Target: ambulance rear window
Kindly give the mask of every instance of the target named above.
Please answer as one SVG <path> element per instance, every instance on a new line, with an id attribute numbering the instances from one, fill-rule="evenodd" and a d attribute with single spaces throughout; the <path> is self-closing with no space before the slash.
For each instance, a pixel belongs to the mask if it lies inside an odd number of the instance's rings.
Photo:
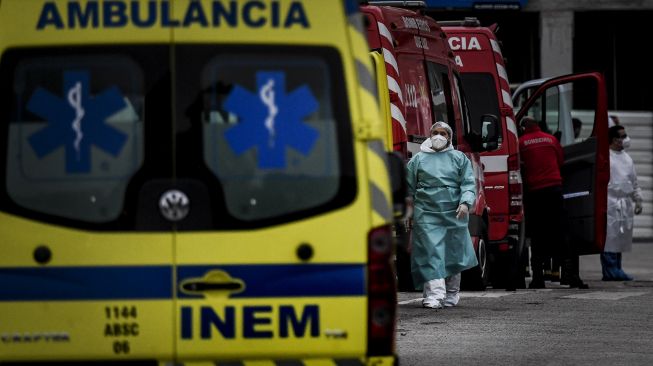
<path id="1" fill-rule="evenodd" d="M 130 178 L 143 164 L 144 70 L 131 58 L 119 53 L 104 52 L 91 54 L 72 51 L 67 52 L 11 53 L 3 59 L 3 97 L 4 103 L 3 121 L 8 127 L 6 134 L 7 152 L 5 174 L 6 194 L 19 206 L 34 212 L 95 223 L 115 220 L 121 213 L 125 191 Z"/>
<path id="2" fill-rule="evenodd" d="M 278 48 L 253 48 L 178 47 L 179 57 L 178 79 L 186 82 L 178 89 L 179 110 L 188 111 L 179 117 L 179 126 L 189 126 L 203 136 L 201 144 L 203 161 L 221 190 L 225 213 L 218 213 L 237 227 L 260 226 L 269 221 L 282 221 L 341 205 L 354 198 L 351 136 L 345 90 L 338 58 L 334 50 L 324 48 L 298 47 L 282 51 Z M 181 175 L 186 166 L 192 166 L 193 162 L 179 154 L 177 166 Z M 192 149 L 195 147 L 179 145 L 179 149 Z"/>
<path id="3" fill-rule="evenodd" d="M 496 90 L 494 78 L 490 73 L 462 73 L 461 78 L 468 102 L 471 121 L 473 131 L 480 134 L 482 130 L 482 122 L 481 117 L 485 114 L 491 114 L 500 117 L 498 98 Z M 498 135 L 501 136 L 501 130 Z"/>
<path id="4" fill-rule="evenodd" d="M 446 122 L 451 126 L 455 126 L 455 123 L 452 103 L 451 88 L 448 76 L 448 70 L 446 66 L 430 62 L 426 62 L 429 81 L 430 92 L 433 123 L 440 121 Z"/>

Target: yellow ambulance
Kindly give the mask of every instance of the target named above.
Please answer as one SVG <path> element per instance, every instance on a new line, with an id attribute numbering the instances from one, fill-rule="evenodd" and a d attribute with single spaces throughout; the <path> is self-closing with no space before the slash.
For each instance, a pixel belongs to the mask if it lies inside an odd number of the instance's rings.
<path id="1" fill-rule="evenodd" d="M 394 211 L 393 192 L 399 192 L 401 162 L 393 165 L 384 146 L 386 131 L 380 115 L 375 81 L 356 0 L 0 0 L 0 362 L 167 365 L 394 365 L 396 293 L 391 225 Z"/>

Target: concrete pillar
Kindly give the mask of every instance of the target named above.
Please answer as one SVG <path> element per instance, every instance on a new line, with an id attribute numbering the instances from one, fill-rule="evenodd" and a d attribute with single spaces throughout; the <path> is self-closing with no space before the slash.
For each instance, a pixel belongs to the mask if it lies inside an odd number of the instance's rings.
<path id="1" fill-rule="evenodd" d="M 541 77 L 550 77 L 572 73 L 573 71 L 573 42 L 574 12 L 570 10 L 544 10 L 540 12 L 541 32 L 540 48 L 541 52 Z"/>

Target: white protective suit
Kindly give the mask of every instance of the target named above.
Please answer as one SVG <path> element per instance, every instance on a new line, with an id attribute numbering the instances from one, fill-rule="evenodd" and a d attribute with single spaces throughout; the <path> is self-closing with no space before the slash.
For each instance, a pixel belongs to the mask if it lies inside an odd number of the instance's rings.
<path id="1" fill-rule="evenodd" d="M 464 204 L 468 207 L 472 207 L 476 196 L 475 181 L 470 162 L 464 154 L 454 150 L 450 143 L 446 148 L 436 152 L 432 147 L 432 140 L 430 137 L 421 144 L 419 153 L 413 156 L 407 167 L 407 178 L 410 195 L 414 200 L 414 222 L 412 240 L 411 267 L 414 281 L 417 289 L 423 289 L 423 307 L 436 308 L 456 306 L 459 300 L 461 272 L 478 264 L 468 228 L 468 216 L 457 218 L 458 209 Z M 431 128 L 442 127 L 452 136 L 451 128 L 445 122 L 438 122 Z"/>
<path id="2" fill-rule="evenodd" d="M 642 201 L 641 189 L 639 188 L 632 158 L 624 151 L 617 151 L 610 149 L 610 180 L 608 186 L 607 223 L 607 229 L 606 242 L 604 251 L 617 253 L 631 251 L 632 242 L 634 209 L 634 204 L 640 206 Z"/>

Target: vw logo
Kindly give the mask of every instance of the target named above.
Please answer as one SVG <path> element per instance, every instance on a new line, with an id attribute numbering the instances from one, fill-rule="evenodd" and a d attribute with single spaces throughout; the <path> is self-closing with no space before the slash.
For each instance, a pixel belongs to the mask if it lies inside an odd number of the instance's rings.
<path id="1" fill-rule="evenodd" d="M 187 215 L 189 211 L 189 200 L 185 193 L 178 190 L 169 190 L 163 193 L 159 201 L 159 206 L 161 214 L 169 221 L 178 221 L 184 219 Z"/>

